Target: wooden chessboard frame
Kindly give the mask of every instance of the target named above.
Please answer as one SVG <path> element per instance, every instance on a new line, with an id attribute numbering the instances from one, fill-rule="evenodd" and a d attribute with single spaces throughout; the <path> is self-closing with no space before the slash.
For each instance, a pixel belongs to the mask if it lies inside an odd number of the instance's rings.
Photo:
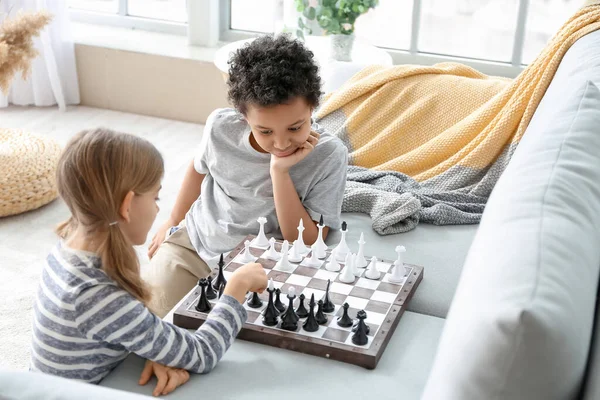
<path id="1" fill-rule="evenodd" d="M 236 338 L 253 342 L 353 364 L 369 369 L 375 369 L 403 314 L 423 277 L 424 270 L 422 266 L 404 263 L 412 268 L 412 274 L 407 279 L 392 305 L 385 320 L 381 325 L 369 348 L 356 347 L 322 338 L 304 336 L 295 332 L 288 332 L 263 326 L 256 325 L 246 322 Z M 191 304 L 198 298 L 201 288 L 196 285 L 186 296 L 185 301 L 174 311 L 173 322 L 177 326 L 189 329 L 198 329 L 204 322 L 208 314 L 189 310 Z M 239 245 L 234 248 L 224 260 L 226 266 L 239 254 L 245 250 L 244 242 L 248 240 L 252 241 L 256 236 L 249 234 Z M 393 264 L 394 261 L 378 258 L 379 261 Z"/>

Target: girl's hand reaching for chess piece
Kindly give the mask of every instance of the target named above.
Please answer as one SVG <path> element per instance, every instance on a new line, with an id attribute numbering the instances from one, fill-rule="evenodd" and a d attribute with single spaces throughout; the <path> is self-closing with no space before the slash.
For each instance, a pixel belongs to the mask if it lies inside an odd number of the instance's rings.
<path id="1" fill-rule="evenodd" d="M 268 282 L 267 276 L 261 264 L 255 263 L 248 263 L 237 269 L 232 275 L 226 285 L 223 294 L 228 295 L 238 300 L 242 304 L 244 303 L 247 293 L 252 292 L 262 293 L 266 289 Z"/>
<path id="2" fill-rule="evenodd" d="M 157 397 L 157 396 L 169 394 L 177 388 L 185 383 L 189 380 L 189 374 L 186 370 L 178 368 L 171 368 L 149 360 L 147 360 L 138 383 L 141 385 L 146 385 L 152 376 L 155 375 L 157 379 L 157 384 L 153 392 L 153 396 Z"/>

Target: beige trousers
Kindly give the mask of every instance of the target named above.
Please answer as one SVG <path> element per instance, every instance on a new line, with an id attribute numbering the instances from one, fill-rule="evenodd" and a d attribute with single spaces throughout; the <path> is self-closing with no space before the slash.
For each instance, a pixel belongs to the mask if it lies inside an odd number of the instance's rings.
<path id="1" fill-rule="evenodd" d="M 152 297 L 148 307 L 158 316 L 162 318 L 196 285 L 199 279 L 210 275 L 211 270 L 208 266 L 199 256 L 193 247 L 189 238 L 187 229 L 183 223 L 176 232 L 170 235 L 166 239 L 160 246 L 150 261 L 149 267 L 141 275 L 151 288 Z"/>

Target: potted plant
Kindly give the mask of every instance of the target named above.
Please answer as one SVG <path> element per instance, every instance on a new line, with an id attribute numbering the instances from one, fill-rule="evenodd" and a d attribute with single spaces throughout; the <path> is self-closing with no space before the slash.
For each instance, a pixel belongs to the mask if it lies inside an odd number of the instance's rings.
<path id="1" fill-rule="evenodd" d="M 304 39 L 304 32 L 313 33 L 308 26 L 308 21 L 316 21 L 325 34 L 331 36 L 332 54 L 333 58 L 339 61 L 351 61 L 351 52 L 355 37 L 354 35 L 355 23 L 358 17 L 378 5 L 379 0 L 320 0 L 316 1 L 304 0 L 295 0 L 296 10 L 302 14 L 298 19 L 298 29 L 296 33 L 299 38 Z"/>

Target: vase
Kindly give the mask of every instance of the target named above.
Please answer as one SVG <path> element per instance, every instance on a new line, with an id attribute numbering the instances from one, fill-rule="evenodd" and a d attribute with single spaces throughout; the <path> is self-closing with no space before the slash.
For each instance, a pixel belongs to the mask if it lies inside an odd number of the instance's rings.
<path id="1" fill-rule="evenodd" d="M 353 45 L 355 38 L 354 34 L 347 35 L 341 34 L 337 34 L 333 35 L 330 35 L 331 45 L 331 56 L 334 60 L 341 61 L 352 61 L 352 57 L 351 57 Z"/>

